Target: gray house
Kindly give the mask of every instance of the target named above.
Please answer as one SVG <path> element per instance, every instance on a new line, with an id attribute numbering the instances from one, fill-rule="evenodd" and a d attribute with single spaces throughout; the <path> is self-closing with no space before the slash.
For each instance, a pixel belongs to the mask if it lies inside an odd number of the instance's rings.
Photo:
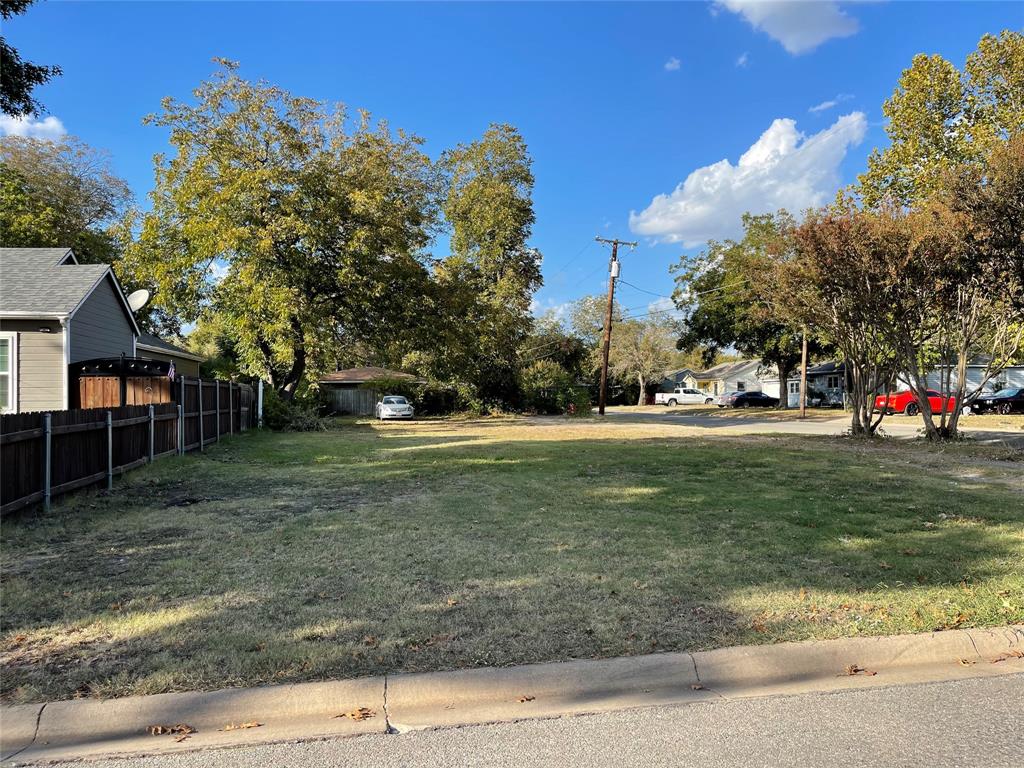
<path id="1" fill-rule="evenodd" d="M 734 391 L 762 391 L 761 381 L 758 376 L 758 372 L 761 365 L 759 360 L 742 360 L 723 363 L 704 371 L 691 374 L 694 385 L 702 391 L 711 395 L 717 395 Z"/>
<path id="2" fill-rule="evenodd" d="M 66 248 L 0 248 L 0 408 L 5 412 L 19 412 L 66 409 L 71 401 L 69 389 L 69 366 L 76 361 L 105 357 L 135 356 L 139 329 L 116 278 L 108 265 L 78 263 L 72 251 Z"/>

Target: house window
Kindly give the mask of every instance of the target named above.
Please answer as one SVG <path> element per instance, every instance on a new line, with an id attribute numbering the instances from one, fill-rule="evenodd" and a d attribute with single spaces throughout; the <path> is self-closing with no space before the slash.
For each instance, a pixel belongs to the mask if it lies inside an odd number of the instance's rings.
<path id="1" fill-rule="evenodd" d="M 841 385 L 840 382 L 840 376 L 836 375 L 829 375 L 827 378 L 827 388 L 832 389 L 839 389 Z"/>
<path id="2" fill-rule="evenodd" d="M 736 383 L 736 390 L 739 391 L 745 391 L 745 382 L 739 379 Z"/>
<path id="3" fill-rule="evenodd" d="M 790 381 L 788 384 L 789 393 L 798 395 L 800 391 L 800 381 Z"/>
<path id="4" fill-rule="evenodd" d="M 16 408 L 16 384 L 17 378 L 16 335 L 12 333 L 1 333 L 0 338 L 0 412 L 14 412 Z"/>

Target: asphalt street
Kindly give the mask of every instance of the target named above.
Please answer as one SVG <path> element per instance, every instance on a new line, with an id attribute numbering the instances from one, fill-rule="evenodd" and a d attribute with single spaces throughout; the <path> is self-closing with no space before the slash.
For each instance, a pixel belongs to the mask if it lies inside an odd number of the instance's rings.
<path id="1" fill-rule="evenodd" d="M 1024 764 L 1024 675 L 1008 676 L 837 693 L 736 700 L 484 726 L 285 744 L 88 763 L 93 768 L 320 768 L 350 766 L 398 767 L 403 766 L 474 766 L 619 768 L 623 766 L 699 766 L 706 768 L 777 766 L 929 766 L 976 766 L 1018 768 Z"/>
<path id="2" fill-rule="evenodd" d="M 731 434 L 788 434 L 833 436 L 845 434 L 850 429 L 850 417 L 840 412 L 833 418 L 816 417 L 801 421 L 795 414 L 792 419 L 781 419 L 773 415 L 760 415 L 756 410 L 737 412 L 688 412 L 684 410 L 665 408 L 647 409 L 618 407 L 608 409 L 606 418 L 615 423 L 646 423 L 669 424 Z M 1024 442 L 1024 432 L 1018 428 L 1002 428 L 976 422 L 969 416 L 960 419 L 960 427 L 965 434 L 978 441 L 1019 443 Z M 920 437 L 922 428 L 921 419 L 899 415 L 884 418 L 881 426 L 884 434 L 894 438 L 905 439 Z"/>

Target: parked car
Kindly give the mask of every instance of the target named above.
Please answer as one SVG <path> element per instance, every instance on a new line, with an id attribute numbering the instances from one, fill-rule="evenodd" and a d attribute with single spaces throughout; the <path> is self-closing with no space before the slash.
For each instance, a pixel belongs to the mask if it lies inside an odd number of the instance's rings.
<path id="1" fill-rule="evenodd" d="M 779 404 L 779 398 L 769 396 L 761 392 L 757 392 L 735 391 L 736 392 L 727 393 L 720 396 L 717 403 L 719 408 L 729 407 L 738 408 L 761 407 L 777 407 Z"/>
<path id="2" fill-rule="evenodd" d="M 673 391 L 665 393 L 659 392 L 655 394 L 655 404 L 661 404 L 670 406 L 674 406 L 680 404 L 710 404 L 714 402 L 713 396 L 694 388 L 689 388 L 677 387 Z"/>
<path id="3" fill-rule="evenodd" d="M 993 412 L 1001 414 L 1008 414 L 1016 412 L 1024 412 L 1024 388 L 1009 388 L 994 392 L 985 392 L 968 402 L 973 413 L 979 413 Z"/>
<path id="4" fill-rule="evenodd" d="M 412 419 L 414 416 L 414 408 L 404 396 L 394 396 L 386 395 L 382 399 L 376 406 L 376 418 L 380 420 L 389 419 Z"/>
<path id="5" fill-rule="evenodd" d="M 880 395 L 876 397 L 874 408 L 876 412 L 885 412 L 889 414 L 901 413 L 910 416 L 916 416 L 921 410 L 915 393 L 909 389 L 889 395 Z M 941 413 L 943 406 L 943 395 L 933 390 L 927 390 L 928 399 L 932 413 Z M 957 406 L 956 396 L 948 396 L 946 402 L 946 410 L 951 413 Z"/>

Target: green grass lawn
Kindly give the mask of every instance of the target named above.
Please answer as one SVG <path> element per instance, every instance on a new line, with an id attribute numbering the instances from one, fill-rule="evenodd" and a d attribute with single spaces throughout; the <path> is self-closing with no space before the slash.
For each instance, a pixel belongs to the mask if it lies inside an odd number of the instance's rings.
<path id="1" fill-rule="evenodd" d="M 42 512 L 3 521 L 1 695 L 6 701 L 37 701 L 87 695 L 109 696 L 672 650 L 861 634 L 878 634 L 1024 622 L 1024 499 L 1019 455 L 981 449 L 831 439 L 752 437 L 708 438 L 673 428 L 580 421 L 508 420 L 374 425 L 348 422 L 325 434 L 243 434 L 200 455 L 169 459 L 130 474 L 110 495 L 82 494 Z"/>

